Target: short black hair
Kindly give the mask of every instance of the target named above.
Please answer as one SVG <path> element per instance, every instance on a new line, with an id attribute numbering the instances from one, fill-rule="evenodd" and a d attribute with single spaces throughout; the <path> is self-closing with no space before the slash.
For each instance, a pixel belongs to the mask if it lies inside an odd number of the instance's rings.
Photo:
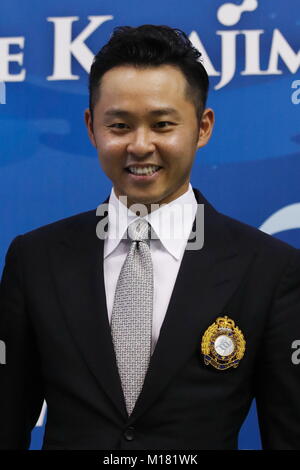
<path id="1" fill-rule="evenodd" d="M 182 30 L 164 25 L 154 25 L 146 24 L 138 27 L 120 26 L 115 28 L 109 40 L 96 55 L 92 64 L 89 77 L 89 107 L 93 120 L 93 109 L 99 97 L 101 78 L 107 71 L 116 66 L 125 65 L 131 65 L 140 68 L 154 67 L 167 64 L 178 67 L 184 75 L 187 81 L 186 96 L 195 106 L 198 124 L 200 124 L 202 113 L 205 108 L 209 86 L 208 74 L 200 60 L 201 54 L 192 44 L 188 37 Z"/>

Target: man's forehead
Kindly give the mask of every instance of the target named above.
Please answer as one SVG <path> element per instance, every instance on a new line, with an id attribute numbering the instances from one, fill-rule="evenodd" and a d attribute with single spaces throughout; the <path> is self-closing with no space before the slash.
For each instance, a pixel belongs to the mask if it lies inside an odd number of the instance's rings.
<path id="1" fill-rule="evenodd" d="M 141 92 L 150 93 L 153 88 L 159 92 L 167 93 L 169 90 L 177 93 L 182 90 L 186 91 L 187 81 L 185 76 L 179 67 L 167 64 L 163 64 L 158 66 L 135 66 L 130 64 L 128 65 L 118 65 L 113 67 L 105 72 L 102 77 L 99 84 L 99 89 L 110 93 L 116 89 L 119 91 L 131 93 L 138 90 Z"/>
<path id="2" fill-rule="evenodd" d="M 190 100 L 187 99 L 187 83 L 185 77 L 177 67 L 164 64 L 160 66 L 146 67 L 136 67 L 133 65 L 122 65 L 114 67 L 106 72 L 103 76 L 99 84 L 99 97 L 98 106 L 101 107 L 104 117 L 119 117 L 123 118 L 130 117 L 143 107 L 143 114 L 152 117 L 169 116 L 175 119 L 179 119 L 182 115 L 182 106 L 186 104 L 190 105 Z M 172 71 L 180 76 L 174 76 L 170 80 L 170 74 Z M 139 76 L 140 71 L 149 75 Z"/>

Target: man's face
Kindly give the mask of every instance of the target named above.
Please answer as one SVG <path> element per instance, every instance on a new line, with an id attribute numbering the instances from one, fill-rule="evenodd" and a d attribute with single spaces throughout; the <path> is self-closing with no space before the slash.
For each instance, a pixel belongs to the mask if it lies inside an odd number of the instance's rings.
<path id="1" fill-rule="evenodd" d="M 185 98 L 186 78 L 179 69 L 170 65 L 161 66 L 145 69 L 134 68 L 133 66 L 120 66 L 112 68 L 103 75 L 100 87 L 100 96 L 94 108 L 94 118 L 93 123 L 88 109 L 84 114 L 91 142 L 97 148 L 99 160 L 103 170 L 113 183 L 116 196 L 128 196 L 128 208 L 132 203 L 155 204 L 167 203 L 175 199 L 187 191 L 196 150 L 207 143 L 213 127 L 213 111 L 209 109 L 204 110 L 200 127 L 197 121 L 195 106 Z"/>

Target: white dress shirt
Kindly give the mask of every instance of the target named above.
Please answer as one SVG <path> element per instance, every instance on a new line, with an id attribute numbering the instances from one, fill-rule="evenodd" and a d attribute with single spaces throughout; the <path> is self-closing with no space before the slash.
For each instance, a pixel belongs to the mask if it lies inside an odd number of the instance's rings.
<path id="1" fill-rule="evenodd" d="M 197 209 L 197 203 L 190 183 L 188 191 L 176 199 L 147 214 L 145 218 L 151 225 L 157 237 L 150 240 L 150 248 L 153 264 L 154 286 L 153 311 L 152 334 L 152 355 L 156 345 L 160 331 L 169 303 L 188 239 L 192 228 Z M 109 324 L 111 321 L 114 297 L 118 278 L 130 246 L 130 241 L 127 237 L 127 226 L 139 217 L 131 211 L 116 197 L 114 188 L 112 188 L 109 200 L 107 237 L 104 242 L 104 277 Z"/>

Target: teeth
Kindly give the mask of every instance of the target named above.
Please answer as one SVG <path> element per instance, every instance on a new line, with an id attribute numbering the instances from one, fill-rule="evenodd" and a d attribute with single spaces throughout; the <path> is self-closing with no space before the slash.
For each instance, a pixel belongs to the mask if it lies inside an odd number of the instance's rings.
<path id="1" fill-rule="evenodd" d="M 128 168 L 131 173 L 139 175 L 151 175 L 157 171 L 159 167 L 160 166 L 149 166 L 147 167 L 142 168 L 134 167 L 130 167 Z"/>

